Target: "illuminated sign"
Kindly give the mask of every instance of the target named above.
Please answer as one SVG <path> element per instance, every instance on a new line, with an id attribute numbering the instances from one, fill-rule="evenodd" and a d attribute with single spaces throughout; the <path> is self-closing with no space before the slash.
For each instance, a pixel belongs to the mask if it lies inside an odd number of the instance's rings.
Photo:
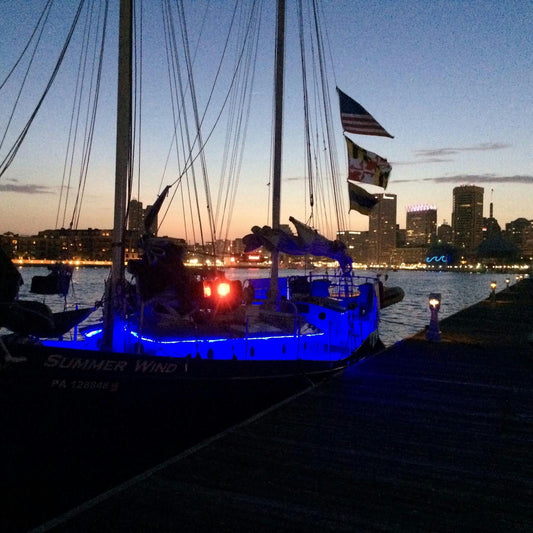
<path id="1" fill-rule="evenodd" d="M 426 257 L 426 263 L 433 263 L 431 262 L 440 263 L 447 263 L 448 261 L 447 256 L 445 255 L 440 256 Z"/>

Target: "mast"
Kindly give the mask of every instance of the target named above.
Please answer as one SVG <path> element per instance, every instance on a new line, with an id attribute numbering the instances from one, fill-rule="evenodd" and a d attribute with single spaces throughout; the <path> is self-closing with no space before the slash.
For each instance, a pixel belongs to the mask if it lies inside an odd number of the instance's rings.
<path id="1" fill-rule="evenodd" d="M 277 7 L 276 55 L 275 58 L 275 100 L 274 133 L 273 170 L 272 223 L 272 227 L 275 231 L 279 229 L 280 224 L 281 178 L 282 142 L 283 110 L 284 59 L 285 21 L 285 0 L 278 0 Z M 271 254 L 272 265 L 271 268 L 271 280 L 270 289 L 272 301 L 276 301 L 278 297 L 279 250 L 274 249 Z"/>
<path id="2" fill-rule="evenodd" d="M 127 190 L 131 156 L 132 85 L 132 0 L 120 0 L 118 59 L 117 119 L 116 136 L 115 191 L 114 212 L 114 221 L 112 241 L 112 261 L 111 278 L 109 283 L 104 311 L 104 326 L 103 349 L 112 349 L 114 338 L 113 331 L 115 323 L 115 315 L 119 313 L 120 294 L 124 278 L 124 226 L 126 214 Z"/>

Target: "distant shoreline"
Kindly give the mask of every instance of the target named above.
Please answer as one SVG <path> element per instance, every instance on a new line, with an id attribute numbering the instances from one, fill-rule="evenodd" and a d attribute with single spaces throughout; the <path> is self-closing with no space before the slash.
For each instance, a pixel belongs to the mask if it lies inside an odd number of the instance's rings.
<path id="1" fill-rule="evenodd" d="M 62 263 L 74 266 L 83 266 L 106 267 L 111 267 L 111 261 L 105 261 L 101 260 L 97 261 L 93 260 L 74 260 L 62 261 L 58 260 L 38 259 L 13 259 L 12 262 L 15 266 L 33 266 L 37 267 L 46 266 Z"/>

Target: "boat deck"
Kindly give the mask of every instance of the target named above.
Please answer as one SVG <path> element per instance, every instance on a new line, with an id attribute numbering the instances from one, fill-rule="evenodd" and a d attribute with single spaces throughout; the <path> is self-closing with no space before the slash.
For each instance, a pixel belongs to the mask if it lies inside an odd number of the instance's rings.
<path id="1" fill-rule="evenodd" d="M 533 279 L 520 283 L 441 322 L 442 343 L 428 343 L 423 332 L 352 367 L 332 379 L 206 441 L 42 526 L 41 531 L 270 531 L 532 531 L 533 525 L 533 349 L 530 336 L 533 331 Z"/>

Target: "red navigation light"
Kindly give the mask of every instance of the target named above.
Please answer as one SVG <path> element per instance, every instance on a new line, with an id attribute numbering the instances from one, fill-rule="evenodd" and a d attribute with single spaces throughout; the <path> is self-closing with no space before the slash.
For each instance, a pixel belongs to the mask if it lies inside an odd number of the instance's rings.
<path id="1" fill-rule="evenodd" d="M 218 284 L 217 288 L 217 292 L 219 297 L 225 297 L 229 295 L 230 293 L 230 287 L 229 283 L 226 282 L 222 282 Z"/>
<path id="2" fill-rule="evenodd" d="M 204 281 L 203 288 L 203 293 L 205 298 L 207 298 L 211 297 L 212 293 L 211 285 L 205 282 Z"/>

